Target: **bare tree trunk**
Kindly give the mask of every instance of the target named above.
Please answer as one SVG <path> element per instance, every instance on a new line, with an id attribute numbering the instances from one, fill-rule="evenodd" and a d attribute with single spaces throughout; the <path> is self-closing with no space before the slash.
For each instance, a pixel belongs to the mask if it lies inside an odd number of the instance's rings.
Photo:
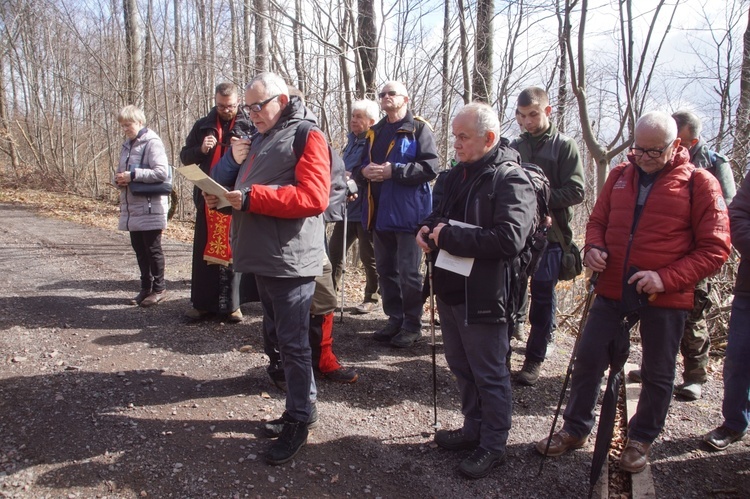
<path id="1" fill-rule="evenodd" d="M 558 21 L 558 46 L 559 54 L 558 77 L 558 96 L 556 121 L 556 125 L 559 131 L 564 133 L 566 129 L 567 102 L 568 98 L 567 83 L 567 76 L 568 68 L 566 47 L 570 34 L 571 28 L 569 22 L 569 17 L 566 12 L 561 12 L 561 0 L 556 0 L 556 14 Z"/>
<path id="2" fill-rule="evenodd" d="M 127 101 L 135 105 L 142 105 L 142 86 L 143 62 L 141 51 L 141 46 L 142 32 L 140 27 L 138 9 L 136 0 L 123 0 L 123 8 L 124 22 L 126 37 L 127 59 L 128 74 L 127 85 Z"/>
<path id="3" fill-rule="evenodd" d="M 459 29 L 460 33 L 460 45 L 461 63 L 463 79 L 463 91 L 462 95 L 465 105 L 472 101 L 472 93 L 471 82 L 469 74 L 469 62 L 470 58 L 468 45 L 467 34 L 465 23 L 465 6 L 463 0 L 457 0 L 458 4 Z"/>
<path id="4" fill-rule="evenodd" d="M 735 130 L 734 145 L 732 153 L 732 158 L 735 177 L 744 176 L 750 150 L 750 8 L 748 14 L 749 22 L 743 37 L 743 54 L 741 75 L 740 82 L 740 95 L 738 107 L 735 120 Z"/>
<path id="5" fill-rule="evenodd" d="M 5 82 L 6 67 L 5 48 L 0 51 L 0 149 L 10 158 L 11 168 L 15 175 L 19 175 L 19 162 L 17 148 L 10 129 L 8 117 L 8 113 L 7 98 Z"/>
<path id="6" fill-rule="evenodd" d="M 451 71 L 450 64 L 450 27 L 451 23 L 450 16 L 450 0 L 444 0 L 444 13 L 442 49 L 442 65 L 441 104 L 441 121 L 443 133 L 443 142 L 440 146 L 441 154 L 446 163 L 448 159 L 449 142 L 450 112 Z"/>
<path id="7" fill-rule="evenodd" d="M 252 66 L 251 61 L 252 34 L 251 29 L 253 8 L 252 5 L 252 0 L 244 0 L 243 19 L 243 38 L 244 62 L 242 84 L 246 84 L 250 79 L 251 70 Z"/>
<path id="8" fill-rule="evenodd" d="M 377 92 L 375 79 L 378 55 L 377 38 L 375 24 L 374 0 L 358 0 L 358 26 L 357 49 L 358 55 L 361 65 L 361 72 L 362 78 L 357 78 L 357 95 L 360 97 L 374 98 Z"/>
<path id="9" fill-rule="evenodd" d="M 232 79 L 235 83 L 240 82 L 241 78 L 240 65 L 239 36 L 239 30 L 241 25 L 238 13 L 239 7 L 235 2 L 229 2 L 231 33 L 231 51 L 232 73 Z"/>
<path id="10" fill-rule="evenodd" d="M 255 8 L 255 72 L 258 73 L 268 71 L 269 67 L 269 36 L 268 16 L 269 12 L 268 5 L 268 0 L 254 0 Z"/>
<path id="11" fill-rule="evenodd" d="M 474 99 L 486 102 L 490 101 L 492 85 L 493 59 L 493 30 L 494 0 L 477 0 L 476 45 L 472 87 Z"/>
<path id="12" fill-rule="evenodd" d="M 304 50 L 302 38 L 301 21 L 302 12 L 301 1 L 299 0 L 295 0 L 295 18 L 293 24 L 293 44 L 294 52 L 295 70 L 297 77 L 297 86 L 304 96 L 307 92 L 305 87 L 306 77 L 305 78 L 306 73 L 304 65 Z"/>
<path id="13" fill-rule="evenodd" d="M 154 90 L 154 68 L 153 59 L 152 36 L 153 0 L 148 0 L 147 5 L 146 19 L 144 33 L 145 38 L 144 45 L 144 71 L 142 76 L 143 82 L 143 97 L 144 107 L 148 108 L 151 105 L 156 108 L 155 102 L 151 101 Z"/>
<path id="14" fill-rule="evenodd" d="M 344 8 L 339 28 L 339 62 L 342 81 L 344 88 L 345 112 L 342 123 L 347 123 L 347 118 L 351 116 L 352 98 L 349 65 L 347 58 L 347 54 L 349 50 L 348 44 L 349 36 L 353 29 L 353 23 L 352 0 L 344 0 Z M 351 40 L 355 39 L 352 35 Z"/>

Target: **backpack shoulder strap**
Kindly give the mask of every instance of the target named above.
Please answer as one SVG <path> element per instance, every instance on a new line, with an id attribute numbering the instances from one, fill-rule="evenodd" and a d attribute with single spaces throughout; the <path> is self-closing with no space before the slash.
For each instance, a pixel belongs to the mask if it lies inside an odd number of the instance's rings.
<path id="1" fill-rule="evenodd" d="M 297 126 L 295 133 L 295 137 L 293 143 L 293 149 L 295 156 L 298 161 L 304 152 L 304 150 L 310 130 L 316 127 L 310 122 L 306 120 L 300 120 Z"/>

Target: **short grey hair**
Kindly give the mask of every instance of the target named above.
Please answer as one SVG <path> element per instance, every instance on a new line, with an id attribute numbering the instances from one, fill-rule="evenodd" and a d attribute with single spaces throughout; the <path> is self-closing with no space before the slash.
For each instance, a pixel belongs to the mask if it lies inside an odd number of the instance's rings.
<path id="1" fill-rule="evenodd" d="M 490 131 L 494 133 L 495 137 L 492 145 L 493 147 L 500 141 L 500 123 L 496 112 L 492 107 L 485 103 L 479 102 L 473 102 L 466 105 L 457 113 L 456 117 L 467 114 L 475 115 L 477 132 L 483 136 Z"/>
<path id="2" fill-rule="evenodd" d="M 669 143 L 673 142 L 677 138 L 678 130 L 676 121 L 667 113 L 659 111 L 652 111 L 641 116 L 636 123 L 636 129 L 643 127 L 660 130 L 665 134 L 665 137 Z"/>
<path id="3" fill-rule="evenodd" d="M 146 122 L 145 114 L 140 108 L 134 105 L 128 105 L 123 108 L 117 115 L 117 119 L 119 123 L 131 122 L 136 123 L 143 126 Z"/>
<path id="4" fill-rule="evenodd" d="M 681 110 L 672 114 L 672 117 L 675 121 L 677 125 L 678 131 L 686 127 L 690 135 L 691 139 L 699 139 L 702 131 L 702 124 L 700 118 L 692 112 L 685 110 Z"/>
<path id="5" fill-rule="evenodd" d="M 373 120 L 377 121 L 380 115 L 380 110 L 379 106 L 376 102 L 366 99 L 354 101 L 352 105 L 352 113 L 355 111 L 363 111 L 367 117 Z"/>
<path id="6" fill-rule="evenodd" d="M 289 89 L 287 84 L 282 77 L 275 73 L 269 72 L 265 72 L 257 75 L 250 81 L 246 88 L 247 91 L 257 83 L 262 85 L 269 95 L 285 95 L 288 99 L 289 95 Z"/>

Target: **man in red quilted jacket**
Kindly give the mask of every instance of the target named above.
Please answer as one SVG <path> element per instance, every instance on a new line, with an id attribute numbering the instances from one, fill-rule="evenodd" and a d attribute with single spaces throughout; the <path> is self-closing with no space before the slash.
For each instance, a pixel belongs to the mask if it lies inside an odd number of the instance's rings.
<path id="1" fill-rule="evenodd" d="M 570 399 L 564 414 L 564 427 L 553 436 L 547 455 L 556 456 L 584 445 L 595 422 L 594 410 L 604 373 L 615 356 L 627 355 L 630 328 L 639 320 L 642 345 L 642 389 L 637 410 L 628 426 L 628 440 L 620 460 L 620 468 L 633 474 L 645 470 L 651 445 L 663 428 L 673 391 L 676 359 L 688 311 L 693 308 L 693 292 L 696 282 L 718 270 L 728 257 L 730 246 L 728 215 L 721 189 L 716 179 L 704 169 L 697 169 L 690 163 L 688 150 L 680 145 L 675 121 L 667 113 L 653 112 L 644 115 L 637 121 L 634 142 L 627 161 L 610 172 L 587 225 L 584 264 L 600 275 L 596 287 L 597 295 L 581 337 L 573 372 Z M 537 443 L 537 450 L 544 454 L 547 438 Z"/>

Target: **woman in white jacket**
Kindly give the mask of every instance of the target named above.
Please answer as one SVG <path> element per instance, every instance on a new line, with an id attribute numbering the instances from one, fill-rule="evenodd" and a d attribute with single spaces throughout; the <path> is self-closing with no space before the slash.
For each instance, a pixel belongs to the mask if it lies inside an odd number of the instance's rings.
<path id="1" fill-rule="evenodd" d="M 152 306 L 164 299 L 166 295 L 164 273 L 165 263 L 161 243 L 161 231 L 166 228 L 169 198 L 168 194 L 134 195 L 130 187 L 131 183 L 157 183 L 167 180 L 169 171 L 168 161 L 163 142 L 155 132 L 145 127 L 145 116 L 142 110 L 130 104 L 120 111 L 117 118 L 125 137 L 114 182 L 120 189 L 120 207 L 119 230 L 125 230 L 130 232 L 132 246 L 135 251 L 141 276 L 141 292 L 130 302 L 144 307 Z"/>

